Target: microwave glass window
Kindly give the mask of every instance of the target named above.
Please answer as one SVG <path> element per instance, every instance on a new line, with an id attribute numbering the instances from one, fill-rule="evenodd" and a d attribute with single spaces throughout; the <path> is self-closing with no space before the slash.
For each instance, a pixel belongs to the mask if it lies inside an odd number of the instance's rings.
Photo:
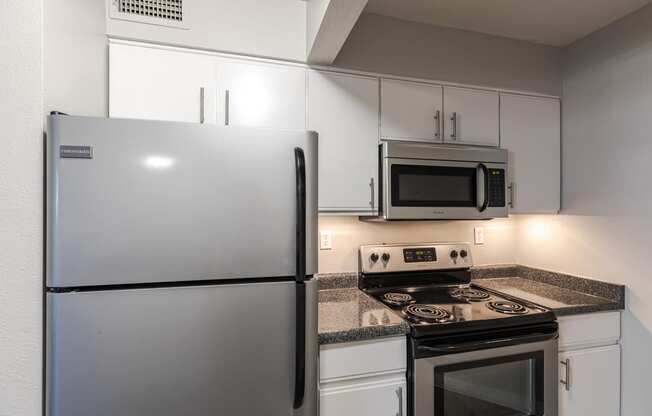
<path id="1" fill-rule="evenodd" d="M 391 171 L 392 189 L 392 205 L 397 206 L 459 207 L 472 207 L 477 206 L 477 172 L 474 168 L 440 167 L 405 165 L 392 165 Z"/>
<path id="2" fill-rule="evenodd" d="M 467 363 L 439 368 L 435 368 L 435 416 L 455 415 L 460 416 L 490 415 L 495 416 L 543 416 L 543 357 L 537 354 L 532 355 L 508 358 L 501 361 L 487 360 L 483 362 Z"/>

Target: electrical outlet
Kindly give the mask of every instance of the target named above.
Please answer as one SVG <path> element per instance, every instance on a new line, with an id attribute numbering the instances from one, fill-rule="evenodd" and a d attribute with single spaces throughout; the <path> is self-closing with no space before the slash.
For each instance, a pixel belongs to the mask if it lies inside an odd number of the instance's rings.
<path id="1" fill-rule="evenodd" d="M 326 231 L 320 231 L 320 250 L 331 250 L 332 248 L 332 231 L 328 230 L 324 230 Z"/>
<path id="2" fill-rule="evenodd" d="M 475 227 L 474 230 L 474 241 L 476 245 L 480 245 L 484 244 L 484 238 L 485 236 L 484 231 L 484 227 Z"/>

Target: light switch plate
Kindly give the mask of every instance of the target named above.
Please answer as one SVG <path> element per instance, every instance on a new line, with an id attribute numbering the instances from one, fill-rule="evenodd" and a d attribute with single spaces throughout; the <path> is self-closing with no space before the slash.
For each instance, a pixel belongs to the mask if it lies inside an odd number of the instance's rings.
<path id="1" fill-rule="evenodd" d="M 474 241 L 476 245 L 480 245 L 484 244 L 484 227 L 475 227 L 474 230 Z"/>
<path id="2" fill-rule="evenodd" d="M 328 230 L 324 230 L 326 231 L 320 231 L 320 250 L 331 250 L 332 248 L 332 231 Z"/>

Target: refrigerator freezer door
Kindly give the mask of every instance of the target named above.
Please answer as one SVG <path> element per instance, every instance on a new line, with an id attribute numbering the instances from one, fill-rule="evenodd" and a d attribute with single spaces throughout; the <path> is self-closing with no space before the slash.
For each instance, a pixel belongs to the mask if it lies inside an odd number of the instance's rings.
<path id="1" fill-rule="evenodd" d="M 49 317 L 46 364 L 47 416 L 139 416 L 146 415 L 169 416 L 241 415 L 256 416 L 315 416 L 317 412 L 317 368 L 316 295 L 317 281 L 307 282 L 307 331 L 306 388 L 303 405 L 298 411 L 293 409 L 294 387 L 295 283 L 290 282 L 125 290 L 47 294 Z"/>
<path id="2" fill-rule="evenodd" d="M 309 132 L 235 128 L 183 123 L 62 116 L 50 116 L 48 129 L 47 256 L 47 287 L 64 287 L 265 277 L 295 276 L 296 208 L 296 186 L 295 147 L 303 148 L 306 162 L 307 275 L 316 274 L 317 192 L 317 134 Z"/>

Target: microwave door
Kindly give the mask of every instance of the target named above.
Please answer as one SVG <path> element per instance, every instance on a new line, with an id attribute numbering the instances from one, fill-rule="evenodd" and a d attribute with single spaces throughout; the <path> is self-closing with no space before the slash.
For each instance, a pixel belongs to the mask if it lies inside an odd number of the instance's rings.
<path id="1" fill-rule="evenodd" d="M 477 162 L 460 162 L 408 159 L 386 158 L 383 167 L 383 214 L 385 218 L 390 220 L 429 219 L 448 219 L 481 218 L 478 210 L 482 203 L 478 182 L 480 176 Z"/>
<path id="2" fill-rule="evenodd" d="M 495 163 L 484 163 L 480 162 L 392 158 L 385 158 L 381 167 L 382 189 L 382 209 L 384 220 L 425 220 L 448 219 L 481 219 L 507 216 L 506 208 L 492 204 L 493 186 L 496 182 L 493 173 L 498 170 L 505 171 L 507 165 Z"/>

